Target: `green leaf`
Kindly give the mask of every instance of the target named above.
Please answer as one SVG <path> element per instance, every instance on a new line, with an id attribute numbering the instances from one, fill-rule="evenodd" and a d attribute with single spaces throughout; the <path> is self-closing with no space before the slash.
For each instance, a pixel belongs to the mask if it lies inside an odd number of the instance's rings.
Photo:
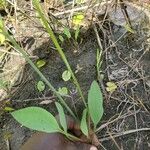
<path id="1" fill-rule="evenodd" d="M 124 25 L 125 29 L 129 32 L 134 34 L 136 32 L 129 26 L 131 25 L 128 24 Z"/>
<path id="2" fill-rule="evenodd" d="M 74 14 L 72 22 L 75 26 L 76 25 L 80 26 L 82 23 L 84 18 L 84 14 L 81 12 L 79 14 L 78 12 L 75 16 Z"/>
<path id="3" fill-rule="evenodd" d="M 28 108 L 24 108 L 13 112 L 11 114 L 18 122 L 24 126 L 33 130 L 34 130 L 50 133 L 56 132 L 60 132 L 61 130 L 54 116 L 50 113 L 44 109 L 39 107 L 26 107 Z"/>
<path id="4" fill-rule="evenodd" d="M 38 91 L 41 92 L 45 90 L 45 85 L 43 81 L 38 81 L 37 86 Z"/>
<path id="5" fill-rule="evenodd" d="M 58 92 L 59 94 L 64 95 L 68 95 L 68 89 L 65 87 L 61 87 L 63 88 L 59 87 Z"/>
<path id="6" fill-rule="evenodd" d="M 59 113 L 59 117 L 61 126 L 62 126 L 64 131 L 65 131 L 66 134 L 67 132 L 67 126 L 65 114 L 62 106 L 57 102 L 55 102 L 55 104 Z"/>
<path id="7" fill-rule="evenodd" d="M 13 111 L 16 109 L 9 107 L 5 107 L 4 110 L 4 111 L 8 112 Z"/>
<path id="8" fill-rule="evenodd" d="M 88 95 L 88 103 L 89 113 L 94 124 L 95 129 L 97 125 L 102 117 L 104 109 L 103 111 L 103 98 L 102 93 L 98 84 L 96 81 L 93 81 L 90 88 Z"/>
<path id="9" fill-rule="evenodd" d="M 113 82 L 107 82 L 106 85 L 107 85 L 106 90 L 109 92 L 113 92 L 117 89 L 117 85 Z"/>
<path id="10" fill-rule="evenodd" d="M 36 66 L 39 68 L 43 67 L 44 65 L 45 67 L 46 62 L 43 60 L 39 60 L 36 62 Z"/>
<path id="11" fill-rule="evenodd" d="M 63 36 L 59 35 L 59 39 L 63 44 L 64 40 Z"/>
<path id="12" fill-rule="evenodd" d="M 71 34 L 69 30 L 69 28 L 65 27 L 64 26 L 64 30 L 63 33 L 68 37 L 66 38 L 71 38 Z"/>
<path id="13" fill-rule="evenodd" d="M 62 79 L 65 81 L 71 80 L 70 79 L 71 77 L 71 73 L 67 70 L 65 70 L 62 75 Z"/>
<path id="14" fill-rule="evenodd" d="M 81 130 L 83 134 L 86 134 L 84 135 L 88 136 L 88 132 L 87 119 L 87 109 L 84 109 L 82 116 L 80 127 Z"/>

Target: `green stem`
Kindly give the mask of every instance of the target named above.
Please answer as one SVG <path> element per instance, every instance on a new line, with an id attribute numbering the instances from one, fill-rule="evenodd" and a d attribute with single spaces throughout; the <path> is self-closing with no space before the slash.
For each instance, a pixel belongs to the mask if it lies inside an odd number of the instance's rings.
<path id="1" fill-rule="evenodd" d="M 59 99 L 60 101 L 72 116 L 77 120 L 76 116 L 74 114 L 67 104 L 65 102 L 61 96 L 60 95 L 50 83 L 42 73 L 31 60 L 26 52 L 19 46 L 15 40 L 15 39 L 12 38 L 8 33 L 4 27 L 4 24 L 3 26 L 1 25 L 0 27 L 3 33 L 6 37 L 14 46 L 14 48 L 20 52 L 26 60 L 31 66 L 35 71 L 48 86 L 54 93 Z M 0 17 L 0 22 L 2 22 L 2 20 Z"/>
<path id="2" fill-rule="evenodd" d="M 37 10 L 38 13 L 40 17 L 41 18 L 45 28 L 46 28 L 47 31 L 55 46 L 59 53 L 67 68 L 71 74 L 75 84 L 82 99 L 85 106 L 86 108 L 87 106 L 87 105 L 85 101 L 85 99 L 82 92 L 79 84 L 70 66 L 64 53 L 57 40 L 57 39 L 48 23 L 46 17 L 45 19 L 44 13 L 43 13 L 39 3 L 38 0 L 33 0 L 34 5 Z"/>
<path id="3" fill-rule="evenodd" d="M 60 133 L 65 135 L 68 139 L 72 141 L 76 141 L 83 142 L 81 139 L 71 134 L 67 133 L 62 130 L 61 129 Z"/>

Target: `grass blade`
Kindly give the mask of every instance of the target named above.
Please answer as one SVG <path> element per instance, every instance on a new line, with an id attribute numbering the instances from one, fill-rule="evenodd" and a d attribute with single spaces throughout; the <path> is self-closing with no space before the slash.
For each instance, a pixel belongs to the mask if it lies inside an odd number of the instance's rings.
<path id="1" fill-rule="evenodd" d="M 39 15 L 41 20 L 44 23 L 42 23 L 44 28 L 46 29 L 48 33 L 56 48 L 61 57 L 67 68 L 69 72 L 70 72 L 73 79 L 74 83 L 75 84 L 82 99 L 85 106 L 87 107 L 87 104 L 86 103 L 83 95 L 79 84 L 70 66 L 64 53 L 58 42 L 56 37 L 53 32 L 49 24 L 48 23 L 47 19 L 45 18 L 46 14 L 45 16 L 40 5 L 39 0 L 33 0 L 33 4 L 37 11 Z"/>

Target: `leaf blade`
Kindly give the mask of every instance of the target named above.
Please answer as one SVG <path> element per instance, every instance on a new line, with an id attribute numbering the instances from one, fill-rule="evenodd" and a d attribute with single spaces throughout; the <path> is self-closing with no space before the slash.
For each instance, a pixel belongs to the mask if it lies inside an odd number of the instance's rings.
<path id="1" fill-rule="evenodd" d="M 77 26 L 81 26 L 85 17 L 83 13 L 81 12 L 78 13 L 73 16 L 72 23 Z"/>
<path id="2" fill-rule="evenodd" d="M 86 134 L 84 135 L 88 136 L 88 128 L 86 119 L 87 115 L 87 109 L 84 109 L 82 115 L 81 123 L 80 124 L 80 128 L 83 134 Z"/>
<path id="3" fill-rule="evenodd" d="M 13 112 L 11 114 L 18 122 L 24 126 L 33 130 L 35 130 L 49 133 L 58 132 L 61 130 L 54 116 L 50 113 L 44 109 L 39 107 L 26 107 L 28 108 L 24 108 Z"/>
<path id="4" fill-rule="evenodd" d="M 36 66 L 39 68 L 41 68 L 46 65 L 46 64 L 45 60 L 39 60 L 36 62 Z"/>
<path id="5" fill-rule="evenodd" d="M 41 92 L 45 90 L 45 85 L 43 81 L 38 81 L 37 86 L 38 91 Z"/>
<path id="6" fill-rule="evenodd" d="M 71 34 L 69 30 L 69 28 L 65 27 L 64 26 L 64 31 L 63 32 L 67 37 L 69 40 L 71 38 Z"/>
<path id="7" fill-rule="evenodd" d="M 113 92 L 117 89 L 117 85 L 113 82 L 107 82 L 106 85 L 107 85 L 106 89 L 107 91 L 112 93 Z"/>
<path id="8" fill-rule="evenodd" d="M 65 114 L 62 106 L 57 102 L 55 102 L 55 104 L 59 113 L 59 115 L 60 123 L 63 128 L 66 134 L 67 132 L 67 126 Z"/>
<path id="9" fill-rule="evenodd" d="M 102 93 L 98 84 L 96 81 L 93 81 L 90 88 L 88 95 L 88 103 L 89 113 L 94 124 L 95 129 L 98 123 L 102 117 L 104 111 L 103 108 L 103 98 Z"/>
<path id="10" fill-rule="evenodd" d="M 65 96 L 63 95 L 68 95 L 68 91 L 67 87 L 59 87 L 58 92 L 59 94 Z"/>
<path id="11" fill-rule="evenodd" d="M 62 79 L 65 81 L 66 81 L 70 80 L 71 76 L 71 74 L 69 70 L 65 70 L 62 75 Z"/>
<path id="12" fill-rule="evenodd" d="M 7 105 L 4 109 L 4 111 L 8 112 L 12 111 L 16 110 L 15 109 L 11 107 L 7 107 Z"/>

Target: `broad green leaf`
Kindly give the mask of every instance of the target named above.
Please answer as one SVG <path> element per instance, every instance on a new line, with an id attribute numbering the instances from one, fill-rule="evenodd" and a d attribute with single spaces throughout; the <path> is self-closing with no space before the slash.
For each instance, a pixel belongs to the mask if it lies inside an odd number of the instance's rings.
<path id="1" fill-rule="evenodd" d="M 38 91 L 41 92 L 45 90 L 45 85 L 43 81 L 38 81 L 37 86 Z"/>
<path id="2" fill-rule="evenodd" d="M 65 87 L 61 87 L 63 88 L 59 87 L 58 92 L 59 94 L 64 95 L 68 95 L 68 89 Z"/>
<path id="3" fill-rule="evenodd" d="M 71 73 L 67 70 L 65 70 L 62 75 L 62 79 L 65 81 L 71 80 L 70 79 L 71 77 Z"/>
<path id="4" fill-rule="evenodd" d="M 61 131 L 61 130 L 54 116 L 50 113 L 44 109 L 39 107 L 26 107 L 28 108 L 24 108 L 13 112 L 10 114 L 22 125 L 33 130 L 34 130 L 50 133 L 57 132 Z"/>
<path id="5" fill-rule="evenodd" d="M 43 65 L 44 67 L 46 63 L 45 60 L 39 60 L 36 62 L 36 66 L 39 68 L 43 67 Z"/>
<path id="6" fill-rule="evenodd" d="M 113 82 L 107 82 L 106 85 L 107 85 L 106 90 L 109 92 L 113 92 L 117 89 L 117 85 Z"/>
<path id="7" fill-rule="evenodd" d="M 59 35 L 59 39 L 63 44 L 64 40 L 63 36 Z"/>
<path id="8" fill-rule="evenodd" d="M 72 24 L 73 23 L 75 25 L 81 26 L 80 25 L 82 24 L 84 17 L 83 13 L 77 13 L 77 14 L 73 16 Z"/>
<path id="9" fill-rule="evenodd" d="M 4 35 L 1 33 L 0 34 L 0 44 L 4 44 L 5 40 L 6 40 Z"/>
<path id="10" fill-rule="evenodd" d="M 60 123 L 64 131 L 67 133 L 67 126 L 65 114 L 62 106 L 57 102 L 55 102 L 55 104 L 59 113 L 59 115 Z"/>
<path id="11" fill-rule="evenodd" d="M 101 90 L 97 82 L 95 81 L 93 81 L 91 85 L 90 89 L 88 93 L 88 103 L 89 113 L 94 124 L 95 129 L 97 125 L 102 117 L 104 109 L 103 111 L 103 98 Z"/>
<path id="12" fill-rule="evenodd" d="M 84 109 L 82 116 L 80 127 L 81 130 L 83 134 L 86 134 L 84 135 L 88 136 L 88 132 L 87 119 L 87 109 Z"/>
<path id="13" fill-rule="evenodd" d="M 69 28 L 65 27 L 63 33 L 68 37 L 66 38 L 71 38 L 71 34 L 69 30 Z"/>

